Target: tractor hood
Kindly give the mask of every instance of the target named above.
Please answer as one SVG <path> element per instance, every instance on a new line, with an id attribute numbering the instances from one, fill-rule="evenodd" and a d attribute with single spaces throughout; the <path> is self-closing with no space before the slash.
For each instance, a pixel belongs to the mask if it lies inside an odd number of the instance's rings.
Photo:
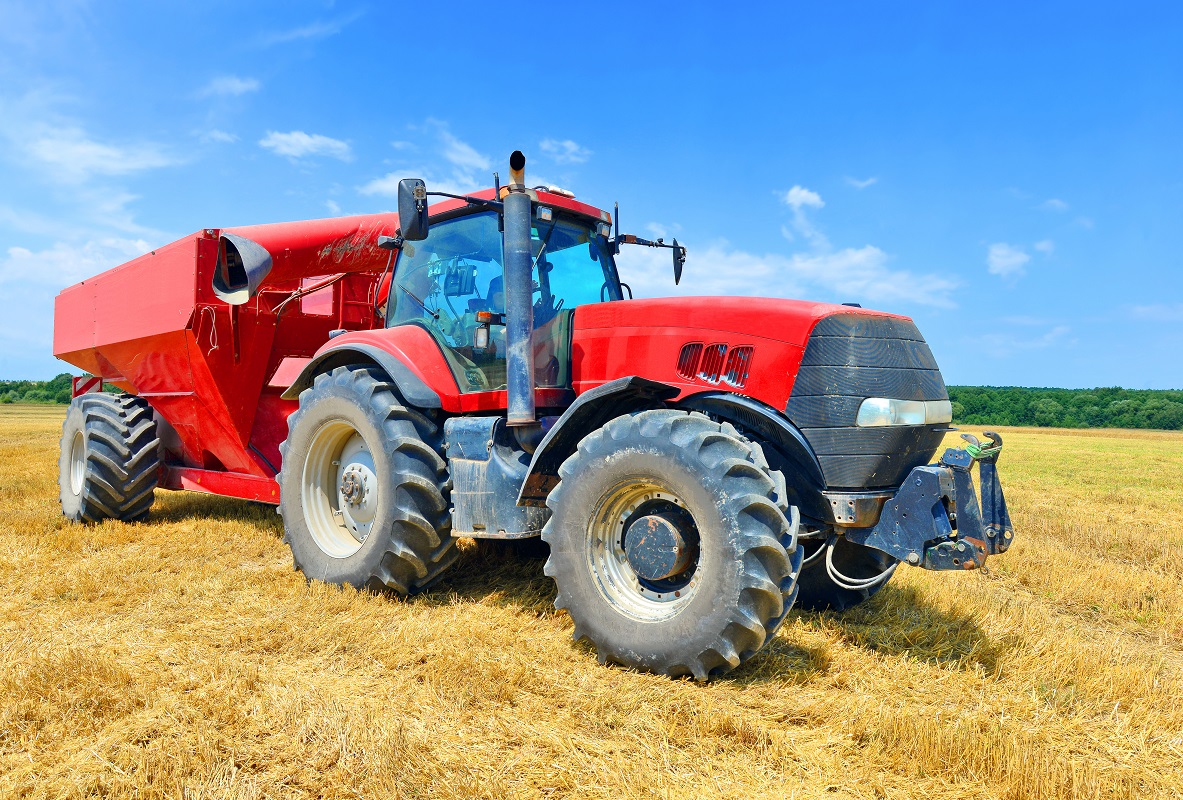
<path id="1" fill-rule="evenodd" d="M 923 379 L 925 395 L 947 397 L 929 349 L 910 318 L 850 306 L 781 299 L 738 297 L 691 297 L 622 301 L 579 307 L 574 318 L 572 371 L 573 387 L 579 393 L 613 379 L 633 374 L 680 387 L 683 397 L 703 391 L 729 391 L 753 397 L 783 412 L 790 395 L 802 391 L 851 395 L 858 393 L 848 384 L 869 375 L 900 378 L 901 387 L 889 387 L 898 393 L 913 392 L 915 379 Z M 798 391 L 794 389 L 805 359 L 805 371 Z M 811 349 L 811 335 L 820 340 Z"/>
<path id="2" fill-rule="evenodd" d="M 661 328 L 671 327 L 709 332 L 751 336 L 805 347 L 810 333 L 818 320 L 834 314 L 885 317 L 902 320 L 908 318 L 876 311 L 841 305 L 785 299 L 742 297 L 686 297 L 626 301 L 582 307 L 577 317 L 577 327 L 610 327 Z"/>

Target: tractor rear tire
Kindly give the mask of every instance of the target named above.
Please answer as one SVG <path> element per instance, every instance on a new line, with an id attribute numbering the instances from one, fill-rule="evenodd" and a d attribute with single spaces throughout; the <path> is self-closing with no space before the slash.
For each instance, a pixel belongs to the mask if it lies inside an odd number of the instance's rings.
<path id="1" fill-rule="evenodd" d="M 95 523 L 108 518 L 134 522 L 144 518 L 154 502 L 160 468 L 160 441 L 152 409 L 143 399 L 125 394 L 88 393 L 74 398 L 68 409 L 63 428 L 59 461 L 59 497 L 63 514 L 73 521 Z"/>
<path id="2" fill-rule="evenodd" d="M 800 608 L 809 611 L 845 611 L 869 599 L 890 581 L 890 577 L 872 587 L 855 590 L 839 586 L 829 575 L 824 560 L 826 556 L 822 555 L 802 568 L 799 583 L 800 590 L 797 603 Z M 835 539 L 832 559 L 834 567 L 840 574 L 856 579 L 870 578 L 880 574 L 897 563 L 896 559 L 881 551 L 848 541 L 843 535 Z M 811 547 L 803 542 L 807 557 L 815 552 Z M 823 539 L 820 546 L 826 546 Z"/>
<path id="3" fill-rule="evenodd" d="M 282 457 L 280 513 L 285 527 L 284 541 L 291 547 L 295 569 L 303 571 L 307 579 L 371 590 L 388 589 L 403 595 L 421 591 L 457 559 L 458 553 L 452 538 L 447 494 L 449 486 L 446 464 L 439 452 L 440 428 L 426 415 L 403 405 L 393 386 L 379 370 L 363 367 L 340 367 L 316 377 L 312 386 L 300 393 L 298 410 L 288 418 L 289 436 L 280 448 Z"/>
<path id="4" fill-rule="evenodd" d="M 714 422 L 702 414 L 661 408 L 618 417 L 585 437 L 559 470 L 560 482 L 546 500 L 552 514 L 541 535 L 552 551 L 543 571 L 557 583 L 556 608 L 567 610 L 574 621 L 574 639 L 590 641 L 600 660 L 673 677 L 692 676 L 700 681 L 728 672 L 752 656 L 770 639 L 792 605 L 801 557 L 796 542 L 798 513 L 786 505 L 783 478 L 769 467 L 759 446 L 743 438 L 730 424 Z M 654 579 L 643 577 L 648 563 L 633 559 L 634 536 L 645 538 L 646 524 L 658 519 L 675 520 L 682 541 L 694 547 L 677 547 L 676 574 Z"/>

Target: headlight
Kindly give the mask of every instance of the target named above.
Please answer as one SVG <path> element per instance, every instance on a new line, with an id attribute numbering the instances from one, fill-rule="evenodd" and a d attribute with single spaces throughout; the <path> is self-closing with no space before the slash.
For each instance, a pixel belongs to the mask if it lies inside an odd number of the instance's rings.
<path id="1" fill-rule="evenodd" d="M 882 398 L 867 398 L 861 403 L 855 423 L 861 427 L 890 426 L 916 426 L 920 425 L 951 422 L 951 402 L 947 400 L 919 401 Z"/>

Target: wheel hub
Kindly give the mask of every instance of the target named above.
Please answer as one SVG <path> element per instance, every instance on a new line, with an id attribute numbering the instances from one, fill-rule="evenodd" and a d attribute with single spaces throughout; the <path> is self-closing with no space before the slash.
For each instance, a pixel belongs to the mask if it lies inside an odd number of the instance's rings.
<path id="1" fill-rule="evenodd" d="M 650 581 L 666 579 L 685 571 L 690 564 L 694 549 L 688 545 L 682 530 L 683 522 L 676 513 L 667 511 L 648 514 L 635 518 L 625 531 L 625 552 L 629 565 L 640 577 Z"/>
<path id="2" fill-rule="evenodd" d="M 363 437 L 351 424 L 342 420 L 334 420 L 326 423 L 316 432 L 310 445 L 301 480 L 302 501 L 312 538 L 326 555 L 336 558 L 348 558 L 359 551 L 368 538 L 377 517 L 380 489 L 373 456 Z"/>
<path id="3" fill-rule="evenodd" d="M 358 465 L 353 464 L 346 469 L 341 482 L 340 490 L 343 500 L 356 507 L 363 504 L 367 490 L 367 483 Z"/>

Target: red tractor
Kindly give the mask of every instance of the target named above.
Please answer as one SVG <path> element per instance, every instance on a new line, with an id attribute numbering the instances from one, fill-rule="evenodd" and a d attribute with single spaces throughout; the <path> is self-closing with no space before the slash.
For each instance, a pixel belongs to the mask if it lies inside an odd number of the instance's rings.
<path id="1" fill-rule="evenodd" d="M 795 601 L 807 609 L 847 609 L 881 589 L 900 561 L 928 569 L 973 569 L 1009 546 L 1013 534 L 995 467 L 1002 440 L 992 433 L 929 464 L 951 423 L 950 402 L 932 353 L 910 319 L 851 306 L 735 297 L 634 300 L 613 259 L 623 244 L 671 248 L 676 281 L 686 254 L 682 246 L 619 234 L 618 220 L 556 188 L 525 186 L 523 155 L 512 154 L 510 184 L 464 197 L 429 191 L 419 179 L 400 183 L 399 213 L 200 231 L 63 291 L 56 299 L 54 354 L 122 390 L 76 395 L 64 423 L 60 463 L 62 513 L 77 521 L 144 519 L 158 487 L 199 491 L 277 504 L 296 566 L 311 580 L 407 594 L 425 589 L 455 561 L 457 537 L 512 539 L 541 536 L 550 548 L 544 572 L 557 583 L 557 602 L 604 661 L 699 680 L 733 669 L 767 643 Z M 969 469 L 980 462 L 981 504 Z"/>

